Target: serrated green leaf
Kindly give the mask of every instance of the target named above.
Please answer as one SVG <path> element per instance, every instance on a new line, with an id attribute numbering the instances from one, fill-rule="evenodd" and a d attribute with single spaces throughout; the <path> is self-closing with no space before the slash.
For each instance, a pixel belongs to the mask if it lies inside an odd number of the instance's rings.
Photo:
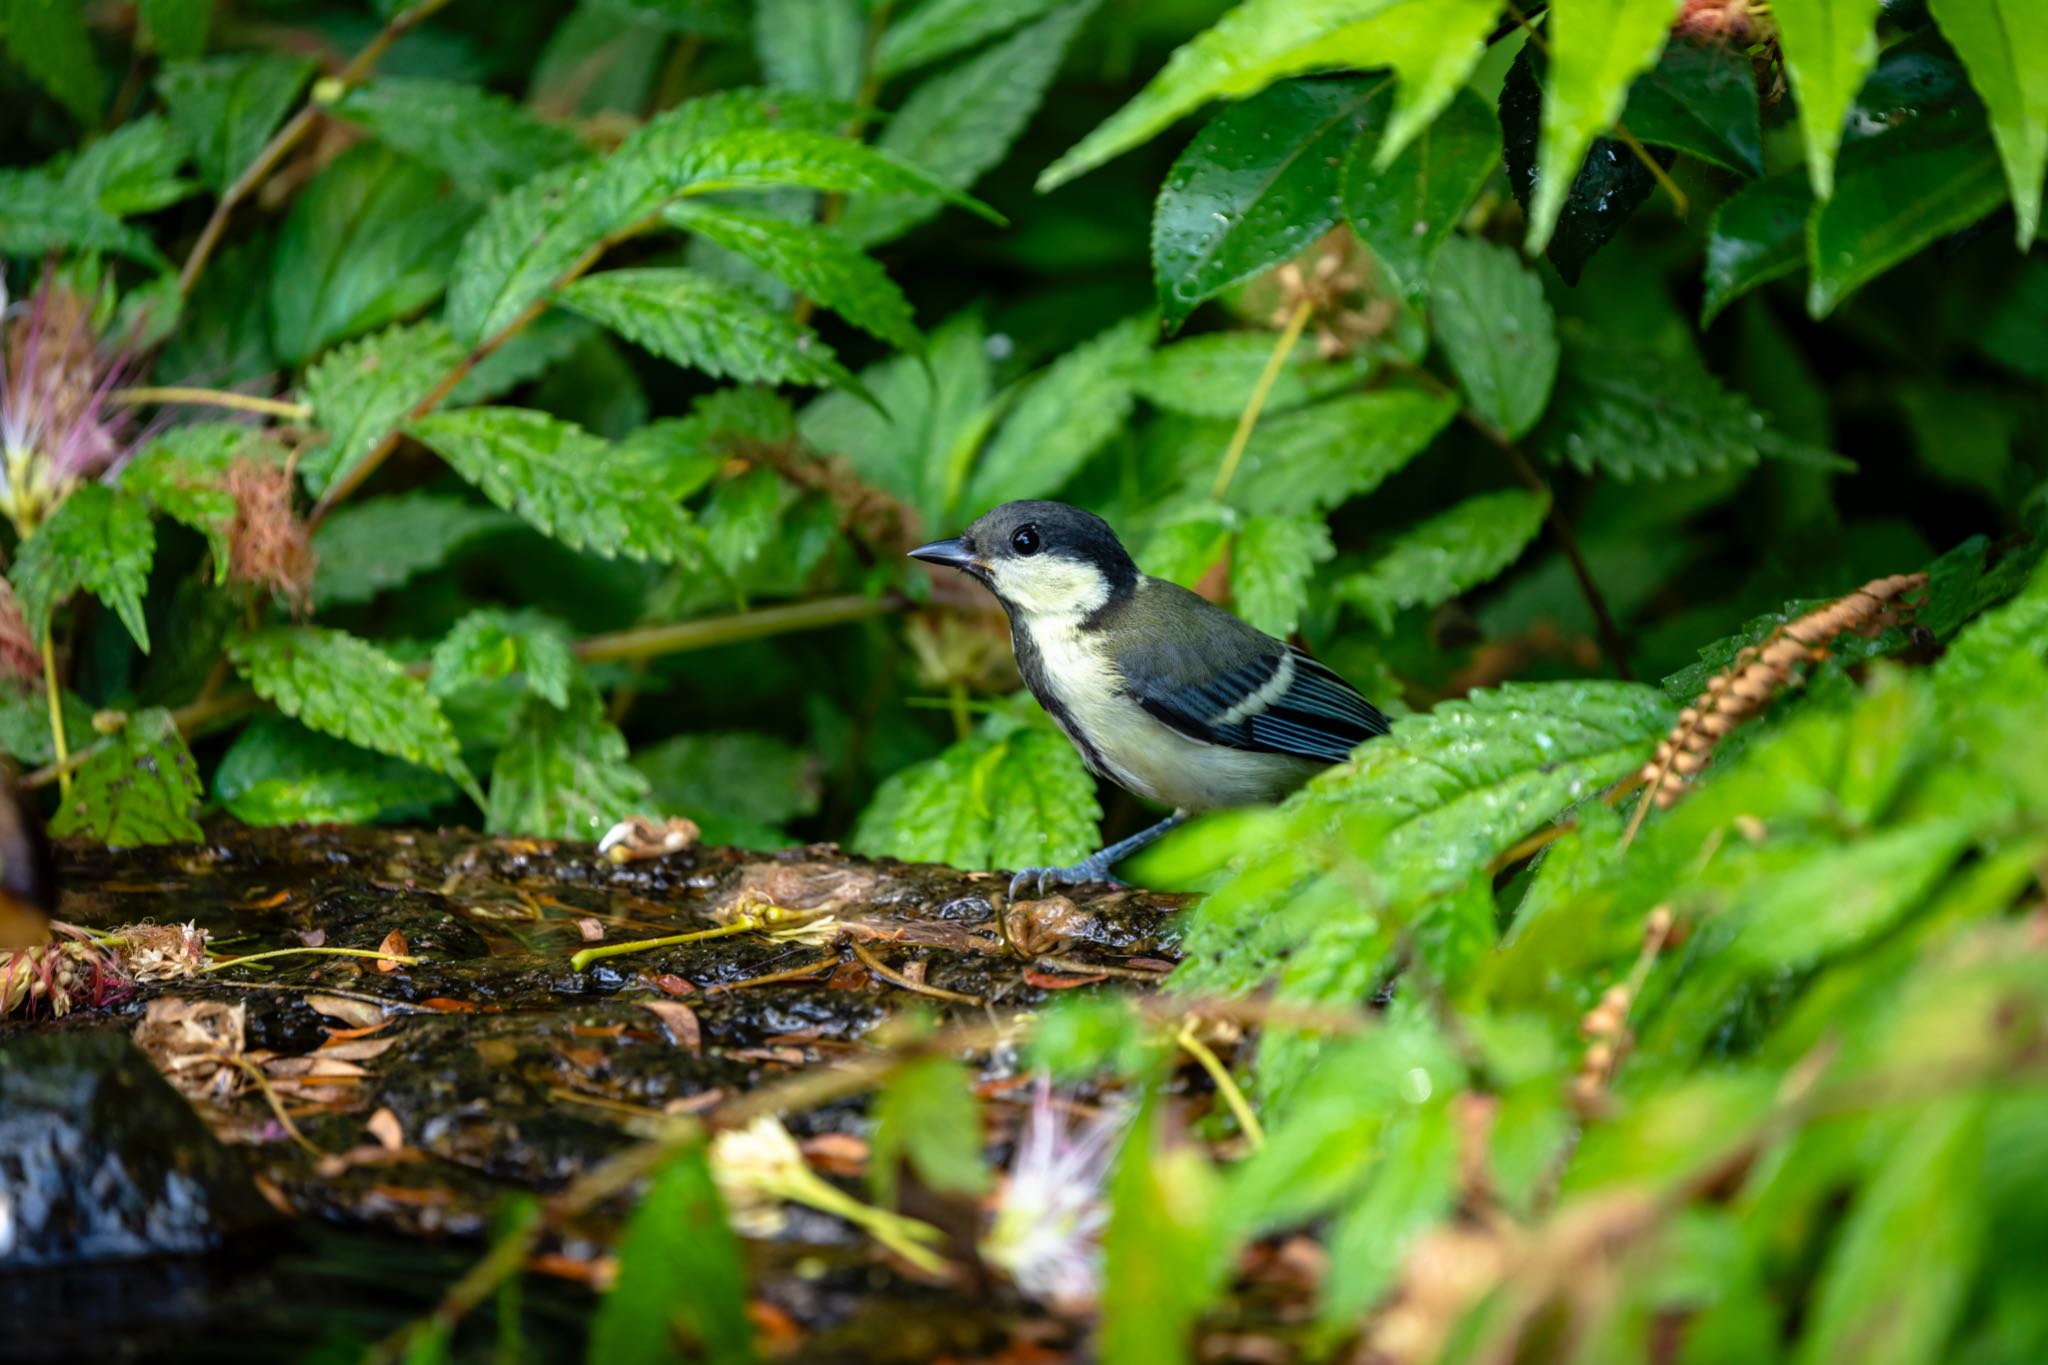
<path id="1" fill-rule="evenodd" d="M 159 114 L 130 121 L 83 149 L 64 169 L 61 179 L 64 188 L 97 204 L 100 209 L 117 217 L 153 212 L 185 198 L 199 187 L 179 173 L 190 155 L 190 146 L 182 131 Z"/>
<path id="2" fill-rule="evenodd" d="M 487 829 L 493 833 L 594 840 L 623 816 L 639 810 L 649 791 L 647 779 L 629 763 L 626 740 L 606 718 L 601 695 L 579 675 L 572 687 L 568 707 L 558 708 L 540 696 L 529 696 L 509 740 L 494 762 L 486 814 Z"/>
<path id="3" fill-rule="evenodd" d="M 946 186 L 963 191 L 1001 161 L 1043 101 L 1072 38 L 1099 0 L 1069 3 L 956 66 L 927 79 L 913 89 L 879 134 L 876 145 L 903 161 L 924 168 Z M 857 196 L 849 201 L 839 227 L 853 241 L 868 248 L 894 238 L 937 213 L 946 201 L 928 193 L 911 197 Z"/>
<path id="4" fill-rule="evenodd" d="M 1330 1271 L 1324 1287 L 1323 1320 L 1333 1326 L 1354 1322 L 1371 1309 L 1397 1280 L 1408 1253 L 1431 1226 L 1452 1213 L 1458 1193 L 1457 1135 L 1450 1121 L 1451 1105 L 1439 1102 L 1398 1118 L 1382 1139 L 1378 1164 L 1360 1196 L 1340 1215 L 1330 1234 Z"/>
<path id="5" fill-rule="evenodd" d="M 2022 252 L 2031 245 L 2039 225 L 2044 177 L 2048 177 L 2048 9 L 2027 0 L 1930 0 L 1928 9 L 1969 73 L 1971 84 L 1985 104 L 2005 171 L 2015 212 L 2017 244 Z"/>
<path id="6" fill-rule="evenodd" d="M 225 582 L 230 556 L 228 533 L 236 514 L 236 503 L 223 482 L 229 461 L 242 451 L 262 448 L 260 440 L 249 428 L 207 423 L 176 429 L 155 441 L 121 471 L 119 487 L 145 500 L 157 510 L 206 537 L 213 557 L 216 583 Z"/>
<path id="7" fill-rule="evenodd" d="M 1549 503 L 1544 495 L 1518 489 L 1479 495 L 1425 521 L 1401 535 L 1362 571 L 1341 578 L 1331 587 L 1335 596 L 1365 613 L 1384 632 L 1392 631 L 1396 612 L 1407 607 L 1437 605 L 1492 579 L 1514 562 L 1540 531 Z"/>
<path id="8" fill-rule="evenodd" d="M 427 321 L 394 327 L 333 349 L 306 372 L 303 393 L 327 439 L 308 448 L 299 461 L 299 475 L 310 493 L 324 494 L 408 416 L 411 411 L 463 358 L 463 350 L 439 321 Z"/>
<path id="9" fill-rule="evenodd" d="M 48 635 L 52 613 L 83 588 L 114 609 L 144 654 L 150 649 L 142 602 L 156 543 L 147 503 L 137 497 L 102 484 L 88 483 L 76 487 L 57 508 L 18 548 L 11 578 L 32 636 L 39 641 Z"/>
<path id="10" fill-rule="evenodd" d="M 920 352 L 925 341 L 914 323 L 910 303 L 884 269 L 832 229 L 808 223 L 794 223 L 765 214 L 704 202 L 684 201 L 666 210 L 666 220 L 749 260 L 812 301 L 899 350 Z"/>
<path id="11" fill-rule="evenodd" d="M 1533 254 L 1548 245 L 1569 191 L 1594 140 L 1621 116 L 1632 81 L 1656 62 L 1678 5 L 1674 0 L 1553 0 L 1547 25 L 1550 63 L 1543 107 L 1535 189 L 1531 201 L 1526 247 Z"/>
<path id="12" fill-rule="evenodd" d="M 616 1285 L 604 1296 L 592 1324 L 587 1358 L 594 1365 L 662 1365 L 678 1358 L 677 1340 L 690 1340 L 695 1354 L 712 1365 L 751 1365 L 755 1330 L 746 1312 L 747 1296 L 744 1264 L 701 1144 L 693 1144 L 672 1157 L 656 1175 L 635 1207 L 618 1246 L 619 1270 Z"/>
<path id="13" fill-rule="evenodd" d="M 362 823 L 447 802 L 458 793 L 448 778 L 422 767 L 370 751 L 317 732 L 279 716 L 260 716 L 237 736 L 213 776 L 213 797 L 232 815 L 248 824 L 263 826 L 335 823 Z"/>
<path id="14" fill-rule="evenodd" d="M 1355 233 L 1410 301 L 1419 300 L 1427 291 L 1434 256 L 1458 224 L 1501 159 L 1501 139 L 1496 115 L 1474 94 L 1462 91 L 1409 146 L 1389 162 L 1381 155 L 1386 140 L 1358 139 L 1347 153 L 1340 176 L 1343 213 Z"/>
<path id="15" fill-rule="evenodd" d="M 169 713 L 159 707 L 124 716 L 122 725 L 74 774 L 70 793 L 51 819 L 50 833 L 60 836 L 86 834 L 116 848 L 199 841 L 204 835 L 193 816 L 202 794 L 194 760 Z"/>
<path id="16" fill-rule="evenodd" d="M 1134 404 L 1131 379 L 1148 354 L 1155 327 L 1149 315 L 1124 320 L 1068 352 L 1036 378 L 1009 411 L 977 462 L 962 506 L 972 513 L 1013 499 L 1049 497 L 1126 422 Z"/>
<path id="17" fill-rule="evenodd" d="M 546 311 L 472 368 L 446 400 L 447 407 L 461 407 L 489 401 L 521 385 L 542 378 L 597 336 L 597 329 L 584 320 L 561 311 Z"/>
<path id="18" fill-rule="evenodd" d="M 938 1192 L 973 1197 L 986 1192 L 990 1175 L 983 1163 L 982 1115 L 969 1075 L 959 1062 L 941 1057 L 910 1061 L 890 1072 L 874 1102 L 870 1178 L 877 1202 L 887 1208 L 897 1204 L 898 1166 L 906 1163 L 926 1187 Z"/>
<path id="19" fill-rule="evenodd" d="M 1785 0 L 1772 6 L 1781 53 L 1798 106 L 1800 126 L 1811 185 L 1817 198 L 1825 201 L 1833 192 L 1835 155 L 1841 141 L 1845 115 L 1876 60 L 1878 48 L 1874 31 L 1881 0 Z"/>
<path id="20" fill-rule="evenodd" d="M 312 589 L 313 602 L 320 608 L 366 602 L 448 562 L 478 538 L 519 523 L 505 513 L 450 495 L 416 490 L 340 506 L 321 524 L 314 536 L 316 568 Z"/>
<path id="21" fill-rule="evenodd" d="M 1202 581 L 1229 550 L 1234 524 L 1240 519 L 1235 511 L 1220 504 L 1204 502 L 1156 528 L 1135 556 L 1143 572 L 1192 589 Z"/>
<path id="22" fill-rule="evenodd" d="M 1147 361 L 1133 370 L 1130 381 L 1138 394 L 1154 406 L 1188 416 L 1233 420 L 1242 413 L 1275 348 L 1275 337 L 1262 329 L 1210 333 L 1181 340 L 1153 351 Z M 1303 339 L 1275 376 L 1261 412 L 1277 415 L 1352 386 L 1363 376 L 1360 365 L 1322 361 L 1312 340 Z"/>
<path id="23" fill-rule="evenodd" d="M 1348 26 L 1409 3 L 1422 7 L 1418 0 L 1245 0 L 1211 27 L 1174 51 L 1165 67 L 1135 97 L 1040 174 L 1036 187 L 1045 193 L 1151 138 L 1165 127 L 1214 98 L 1244 98 L 1285 77 L 1332 62 L 1315 46 Z"/>
<path id="24" fill-rule="evenodd" d="M 943 58 L 1037 18 L 1065 0 L 926 0 L 890 22 L 879 47 L 876 64 L 883 77 L 891 77 Z"/>
<path id="25" fill-rule="evenodd" d="M 1100 1359 L 1107 1365 L 1187 1365 L 1195 1359 L 1191 1341 L 1196 1323 L 1226 1272 L 1224 1226 L 1234 1217 L 1207 1157 L 1191 1143 L 1168 1149 L 1161 1139 L 1160 1099 L 1148 1092 L 1121 1148 L 1109 1183 L 1110 1211 L 1103 1237 L 1103 1318 L 1099 1329 Z"/>
<path id="26" fill-rule="evenodd" d="M 1509 249 L 1460 236 L 1442 244 L 1430 283 L 1436 335 L 1473 408 L 1510 439 L 1522 436 L 1542 417 L 1556 378 L 1559 356 L 1554 317 L 1539 280 Z"/>
<path id="27" fill-rule="evenodd" d="M 227 655 L 259 695 L 308 727 L 366 749 L 399 758 L 450 776 L 474 797 L 479 796 L 451 726 L 423 682 L 408 675 L 396 660 L 369 642 L 337 630 L 306 626 L 272 626 L 230 638 Z"/>
<path id="28" fill-rule="evenodd" d="M 313 72 L 312 62 L 266 52 L 169 63 L 157 78 L 157 87 L 171 118 L 191 140 L 202 176 L 217 192 L 225 189 L 250 165 L 297 100 Z"/>
<path id="29" fill-rule="evenodd" d="M 1346 500 L 1369 492 L 1419 454 L 1458 413 L 1456 396 L 1392 389 L 1344 396 L 1260 421 L 1251 434 L 1225 500 L 1248 515 L 1289 515 L 1327 511 Z M 1211 482 L 1231 437 L 1231 423 L 1192 423 L 1172 434 L 1180 477 Z"/>
<path id="30" fill-rule="evenodd" d="M 1296 630 L 1317 565 L 1333 559 L 1336 551 L 1327 527 L 1319 515 L 1285 517 L 1254 516 L 1247 519 L 1232 548 L 1230 566 L 1231 603 L 1240 617 L 1271 635 L 1284 639 Z"/>
<path id="31" fill-rule="evenodd" d="M 559 709 L 570 705 L 570 690 L 580 671 L 567 635 L 558 624 L 532 613 L 514 613 L 495 608 L 474 610 L 461 618 L 435 646 L 430 658 L 429 690 L 437 696 L 447 696 L 470 685 L 499 681 L 516 673 L 524 675 L 526 689 Z"/>
<path id="32" fill-rule="evenodd" d="M 647 495 L 611 458 L 608 443 L 575 426 L 528 408 L 479 407 L 451 413 L 436 413 L 412 423 L 407 429 L 499 505 L 571 547 L 604 557 L 673 562 L 694 557 L 689 515 L 675 502 Z"/>
<path id="33" fill-rule="evenodd" d="M 213 0 L 138 0 L 137 13 L 148 45 L 167 60 L 184 60 L 197 57 L 204 50 L 212 12 Z"/>
<path id="34" fill-rule="evenodd" d="M 817 813 L 820 800 L 819 759 L 773 736 L 748 732 L 702 732 L 675 736 L 638 752 L 632 762 L 649 778 L 655 810 L 692 817 L 703 828 L 705 842 L 759 848 L 781 847 L 791 842 L 778 828 L 793 819 Z"/>
<path id="35" fill-rule="evenodd" d="M 10 58 L 85 126 L 97 125 L 106 97 L 106 81 L 96 56 L 86 22 L 85 8 L 75 0 L 10 0 L 0 18 L 0 40 Z"/>
<path id="36" fill-rule="evenodd" d="M 571 129 L 543 120 L 525 107 L 470 83 L 415 77 L 388 76 L 350 90 L 328 108 L 337 117 L 364 129 L 383 143 L 441 172 L 472 197 L 483 199 L 511 189 L 538 172 L 588 158 L 589 152 Z"/>
<path id="37" fill-rule="evenodd" d="M 861 0 L 756 0 L 753 16 L 753 44 L 769 87 L 809 92 L 849 101 L 856 97 L 864 63 L 867 23 Z"/>
<path id="38" fill-rule="evenodd" d="M 747 32 L 746 7 L 743 0 L 590 0 L 591 8 L 660 29 L 708 38 L 741 39 Z"/>
<path id="39" fill-rule="evenodd" d="M 1731 44 L 1678 42 L 1668 44 L 1656 66 L 1640 77 L 1632 87 L 1623 120 L 1631 133 L 1643 142 L 1687 152 L 1715 165 L 1754 177 L 1762 172 L 1760 117 L 1756 80 L 1747 54 Z"/>
<path id="40" fill-rule="evenodd" d="M 0 170 L 0 255 L 30 259 L 66 249 L 109 251 L 152 266 L 165 266 L 165 259 L 145 232 L 125 224 L 99 204 L 40 168 L 22 171 Z"/>
<path id="41" fill-rule="evenodd" d="M 0 685 L 0 751 L 26 767 L 53 762 L 56 756 L 46 692 L 18 681 Z M 85 736 L 92 732 L 93 710 L 70 691 L 60 693 L 67 737 Z"/>
<path id="42" fill-rule="evenodd" d="M 857 388 L 857 383 L 816 335 L 782 311 L 772 310 L 749 293 L 692 270 L 653 267 L 609 271 L 580 279 L 560 292 L 561 304 L 678 365 L 699 369 L 712 376 L 756 383 L 789 382 Z"/>
<path id="43" fill-rule="evenodd" d="M 1071 743 L 1045 725 L 1023 724 L 998 713 L 975 732 L 937 756 L 886 779 L 859 820 L 848 846 L 863 854 L 943 863 L 966 870 L 1068 864 L 1096 848 L 1099 812 L 1093 780 Z"/>
<path id="44" fill-rule="evenodd" d="M 1880 135 L 1856 141 L 1843 149 L 1833 197 L 1817 207 L 1808 223 L 1807 246 L 1811 274 L 1807 299 L 1808 313 L 1815 318 L 1827 316 L 1855 289 L 1944 235 L 1962 229 L 1995 210 L 2007 197 L 1997 149 L 1981 123 L 1967 111 L 1952 119 L 1926 118 Z"/>
<path id="45" fill-rule="evenodd" d="M 333 343 L 384 326 L 419 311 L 440 295 L 462 234 L 474 215 L 467 202 L 444 194 L 439 174 L 382 147 L 366 145 L 351 149 L 329 165 L 296 200 L 279 233 L 273 261 L 270 296 L 274 351 L 288 364 L 299 365 Z"/>
<path id="46" fill-rule="evenodd" d="M 1317 66 L 1344 68 L 1389 68 L 1398 79 L 1391 110 L 1375 153 L 1382 168 L 1393 161 L 1445 108 L 1485 53 L 1487 40 L 1498 19 L 1497 0 L 1432 0 L 1426 4 L 1397 4 L 1363 20 L 1345 26 L 1296 56 L 1298 60 Z"/>
<path id="47" fill-rule="evenodd" d="M 1815 201 L 1805 177 L 1795 169 L 1748 184 L 1717 207 L 1710 225 L 1704 273 L 1705 289 L 1700 326 L 1708 326 L 1728 304 L 1760 286 L 1798 270 L 1805 262 L 1805 224 Z"/>
<path id="48" fill-rule="evenodd" d="M 1391 96 L 1391 81 L 1384 79 L 1289 81 L 1225 109 L 1207 124 L 1173 164 L 1155 205 L 1151 251 L 1159 305 L 1168 328 L 1176 327 L 1196 306 L 1232 285 L 1290 259 L 1322 236 L 1337 219 L 1339 171 L 1344 155 L 1366 130 L 1380 122 Z"/>

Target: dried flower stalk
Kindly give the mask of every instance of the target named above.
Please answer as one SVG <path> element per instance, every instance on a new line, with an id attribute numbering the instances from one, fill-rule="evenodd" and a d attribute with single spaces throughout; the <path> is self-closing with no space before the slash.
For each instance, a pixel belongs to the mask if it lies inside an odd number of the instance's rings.
<path id="1" fill-rule="evenodd" d="M 1737 724 L 1762 712 L 1783 688 L 1800 681 L 1799 666 L 1824 659 L 1829 642 L 1850 630 L 1867 636 L 1894 623 L 1914 605 L 1903 599 L 1927 587 L 1927 574 L 1917 573 L 1878 578 L 1851 593 L 1778 628 L 1763 642 L 1743 649 L 1725 670 L 1709 679 L 1705 691 L 1681 714 L 1678 722 L 1637 777 L 1648 790 L 1636 810 L 1622 842 L 1624 847 L 1637 835 L 1651 805 L 1666 809 L 1680 798 L 1711 757 L 1716 746 Z"/>

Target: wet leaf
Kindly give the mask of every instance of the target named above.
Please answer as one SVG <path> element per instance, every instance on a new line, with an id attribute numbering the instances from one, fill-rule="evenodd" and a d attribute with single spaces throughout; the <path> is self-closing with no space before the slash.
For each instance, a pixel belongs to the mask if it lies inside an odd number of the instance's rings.
<path id="1" fill-rule="evenodd" d="M 1772 8 L 1784 63 L 1797 104 L 1809 176 L 1816 197 L 1825 201 L 1833 192 L 1835 154 L 1842 140 L 1844 119 L 1878 53 L 1875 29 L 1881 0 L 1786 0 Z"/>
<path id="2" fill-rule="evenodd" d="M 458 791 L 448 778 L 404 760 L 384 756 L 309 729 L 281 717 L 260 717 L 240 732 L 213 775 L 213 797 L 238 819 L 258 826 L 366 822 L 399 812 L 412 813 L 451 801 Z"/>
<path id="3" fill-rule="evenodd" d="M 1461 236 L 1442 244 L 1431 282 L 1431 298 L 1438 339 L 1473 408 L 1510 439 L 1522 436 L 1543 415 L 1556 376 L 1559 352 L 1553 316 L 1539 280 L 1507 249 Z"/>
<path id="4" fill-rule="evenodd" d="M 1125 425 L 1133 407 L 1133 377 L 1149 354 L 1154 322 L 1142 315 L 1117 324 L 1071 350 L 1035 379 L 1009 410 L 977 462 L 962 505 L 969 515 L 1013 499 L 1051 497 L 1089 457 Z"/>
<path id="5" fill-rule="evenodd" d="M 445 564 L 482 537 L 519 523 L 504 512 L 452 495 L 418 490 L 341 505 L 323 522 L 312 540 L 317 557 L 312 599 L 322 608 L 367 602 Z"/>
<path id="6" fill-rule="evenodd" d="M 1747 55 L 1733 44 L 1670 42 L 1656 65 L 1634 83 L 1622 121 L 1640 141 L 1689 153 L 1715 165 L 1754 177 L 1763 172 L 1757 80 Z"/>
<path id="7" fill-rule="evenodd" d="M 115 848 L 200 840 L 204 835 L 193 817 L 202 795 L 194 760 L 168 712 L 154 707 L 125 717 L 124 724 L 74 775 L 71 792 L 51 820 L 50 832 L 59 836 L 86 834 Z"/>
<path id="8" fill-rule="evenodd" d="M 989 1187 L 989 1173 L 982 1160 L 982 1117 L 966 1071 L 951 1059 L 931 1058 L 896 1067 L 885 1082 L 874 1106 L 869 1173 L 877 1201 L 886 1207 L 895 1205 L 899 1163 L 907 1163 L 925 1185 L 938 1192 L 977 1197 Z"/>
<path id="9" fill-rule="evenodd" d="M 1232 606 L 1240 617 L 1269 634 L 1285 639 L 1299 624 L 1317 566 L 1336 556 L 1328 528 L 1320 516 L 1254 516 L 1246 520 L 1231 549 L 1230 578 Z"/>
<path id="10" fill-rule="evenodd" d="M 299 475 L 310 493 L 323 494 L 353 468 L 403 420 L 463 358 L 462 349 L 438 320 L 394 327 L 333 349 L 307 371 L 302 391 L 327 439 L 309 447 L 299 460 Z"/>
<path id="11" fill-rule="evenodd" d="M 511 737 L 494 762 L 485 813 L 487 828 L 494 833 L 594 840 L 620 818 L 641 806 L 648 792 L 647 779 L 627 762 L 626 740 L 605 716 L 602 698 L 587 682 L 578 681 L 565 708 L 557 708 L 539 696 L 528 697 Z"/>
<path id="12" fill-rule="evenodd" d="M 1409 606 L 1435 606 L 1494 578 L 1516 560 L 1540 531 L 1548 506 L 1546 496 L 1518 489 L 1478 495 L 1430 518 L 1401 535 L 1362 571 L 1344 576 L 1331 586 L 1334 595 L 1365 613 L 1384 632 L 1392 632 L 1396 612 Z"/>
<path id="13" fill-rule="evenodd" d="M 1968 71 L 1972 85 L 1987 107 L 2015 209 L 2017 245 L 2022 252 L 2031 245 L 2038 227 L 2044 177 L 2048 177 L 2048 74 L 2048 10 L 2025 0 L 1930 0 L 1929 10 Z"/>
<path id="14" fill-rule="evenodd" d="M 569 706 L 570 690 L 580 671 L 566 633 L 559 624 L 537 613 L 516 613 L 496 608 L 483 608 L 464 615 L 433 648 L 427 686 L 435 695 L 445 697 L 473 684 L 490 683 L 518 673 L 529 691 L 558 708 Z"/>
<path id="15" fill-rule="evenodd" d="M 1381 157 L 1381 146 L 1364 137 L 1353 143 L 1341 171 L 1344 215 L 1355 233 L 1410 300 L 1418 300 L 1426 293 L 1435 255 L 1462 218 L 1501 159 L 1501 139 L 1497 117 L 1475 94 L 1462 91 L 1416 139 L 1390 162 Z"/>
<path id="16" fill-rule="evenodd" d="M 701 1025 L 695 1011 L 689 1005 L 673 1000 L 643 1000 L 634 1002 L 658 1017 L 671 1043 L 695 1055 L 702 1052 Z"/>
<path id="17" fill-rule="evenodd" d="M 106 79 L 96 57 L 84 10 L 72 0 L 11 0 L 0 24 L 0 37 L 9 58 L 59 102 L 82 124 L 91 125 L 97 122 L 106 97 Z"/>
<path id="18" fill-rule="evenodd" d="M 263 52 L 168 63 L 155 82 L 171 119 L 190 138 L 202 176 L 216 191 L 224 190 L 253 162 L 278 125 L 286 118 L 314 71 L 312 62 Z"/>
<path id="19" fill-rule="evenodd" d="M 1231 330 L 1190 337 L 1152 351 L 1148 359 L 1132 371 L 1131 381 L 1139 396 L 1160 409 L 1197 417 L 1235 420 L 1243 411 L 1275 348 L 1275 338 L 1263 330 Z M 1278 414 L 1342 391 L 1358 378 L 1358 366 L 1321 361 L 1311 340 L 1303 339 L 1279 370 L 1267 394 L 1262 413 Z"/>
<path id="20" fill-rule="evenodd" d="M 830 384 L 857 389 L 857 381 L 834 359 L 832 351 L 807 328 L 740 289 L 694 271 L 668 268 L 617 269 L 580 279 L 562 291 L 561 304 L 675 364 L 744 382 Z"/>
<path id="21" fill-rule="evenodd" d="M 1804 175 L 1790 170 L 1749 184 L 1718 205 L 1710 225 L 1705 264 L 1705 292 L 1700 325 L 1708 326 L 1721 311 L 1744 294 L 1795 271 L 1805 263 L 1805 224 L 1814 202 Z"/>
<path id="22" fill-rule="evenodd" d="M 753 16 L 753 41 L 766 81 L 773 88 L 816 93 L 846 101 L 856 97 L 863 67 L 867 24 L 861 0 L 757 0 Z"/>

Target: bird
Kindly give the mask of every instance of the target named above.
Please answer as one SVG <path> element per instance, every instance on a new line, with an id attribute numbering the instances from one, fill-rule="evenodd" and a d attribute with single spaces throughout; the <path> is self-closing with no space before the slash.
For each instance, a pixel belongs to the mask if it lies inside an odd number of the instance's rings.
<path id="1" fill-rule="evenodd" d="M 910 549 L 910 558 L 965 573 L 992 592 L 1009 617 L 1015 659 L 1027 688 L 1070 740 L 1091 772 L 1172 811 L 1165 819 L 1070 866 L 1022 868 L 1008 885 L 1012 902 L 1028 887 L 1113 882 L 1113 866 L 1203 811 L 1279 800 L 1389 727 L 1386 717 L 1342 677 L 1291 644 L 1275 639 L 1186 588 L 1142 573 L 1107 521 L 1083 509 L 1048 500 L 1006 502 L 981 515 L 958 536 Z"/>

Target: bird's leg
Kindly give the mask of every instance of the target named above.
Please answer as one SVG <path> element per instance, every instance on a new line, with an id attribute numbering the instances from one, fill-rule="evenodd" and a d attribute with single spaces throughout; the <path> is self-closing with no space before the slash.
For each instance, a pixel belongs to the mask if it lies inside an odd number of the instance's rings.
<path id="1" fill-rule="evenodd" d="M 1015 902 L 1024 886 L 1035 885 L 1037 894 L 1043 894 L 1048 886 L 1078 885 L 1092 882 L 1120 884 L 1111 874 L 1111 869 L 1121 861 L 1153 843 L 1185 822 L 1190 817 L 1186 810 L 1177 810 L 1160 822 L 1105 848 L 1076 864 L 1065 867 L 1033 867 L 1020 870 L 1012 877 L 1009 887 L 1009 899 Z"/>

